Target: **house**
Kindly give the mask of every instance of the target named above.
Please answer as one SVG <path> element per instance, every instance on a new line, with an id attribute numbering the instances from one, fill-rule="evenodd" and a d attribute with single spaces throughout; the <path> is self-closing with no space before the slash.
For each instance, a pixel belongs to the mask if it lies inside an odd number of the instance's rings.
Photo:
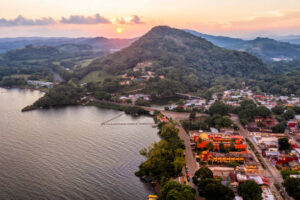
<path id="1" fill-rule="evenodd" d="M 54 84 L 53 82 L 38 81 L 36 80 L 27 80 L 27 84 L 30 85 L 36 86 L 34 87 L 37 88 L 44 87 L 49 88 L 53 88 Z"/>
<path id="2" fill-rule="evenodd" d="M 255 117 L 254 121 L 255 121 L 256 124 L 260 122 L 262 123 L 263 127 L 270 128 L 276 125 L 276 120 L 272 117 L 262 118 L 264 117 Z"/>
<path id="3" fill-rule="evenodd" d="M 129 98 L 125 96 L 121 96 L 120 99 L 122 102 L 127 102 L 125 101 L 129 100 Z"/>
<path id="4" fill-rule="evenodd" d="M 288 163 L 291 170 L 300 170 L 300 165 L 298 161 L 293 161 Z"/>
<path id="5" fill-rule="evenodd" d="M 259 169 L 259 164 L 255 162 L 247 162 L 245 165 L 245 172 L 248 173 L 257 173 Z"/>
<path id="6" fill-rule="evenodd" d="M 279 157 L 278 155 L 277 163 L 276 161 L 275 165 L 282 164 L 286 164 L 293 161 L 298 161 L 298 157 L 293 155 L 292 156 L 288 155 L 280 155 Z"/>
<path id="7" fill-rule="evenodd" d="M 257 137 L 256 136 L 255 141 L 257 141 L 257 144 L 262 148 L 278 148 L 278 138 L 276 137 Z"/>
<path id="8" fill-rule="evenodd" d="M 299 124 L 300 122 L 300 115 L 296 115 L 295 118 L 295 119 Z"/>
<path id="9" fill-rule="evenodd" d="M 124 86 L 125 85 L 130 85 L 130 81 L 128 80 L 123 80 L 125 81 L 120 81 L 120 85 Z"/>
<path id="10" fill-rule="evenodd" d="M 267 178 L 266 178 L 262 176 L 255 175 L 251 175 L 247 177 L 249 178 L 247 179 L 255 181 L 258 185 L 266 185 L 266 186 L 270 185 L 270 183 Z"/>
<path id="11" fill-rule="evenodd" d="M 300 174 L 292 174 L 291 173 L 290 178 L 300 178 Z"/>
<path id="12" fill-rule="evenodd" d="M 262 189 L 262 199 L 265 200 L 275 200 L 275 198 L 271 191 L 269 187 L 263 186 Z"/>
<path id="13" fill-rule="evenodd" d="M 137 63 L 137 64 L 133 69 L 134 72 L 140 71 L 144 72 L 146 68 L 147 67 L 151 67 L 152 66 L 152 62 L 148 61 L 147 62 L 143 62 Z"/>
<path id="14" fill-rule="evenodd" d="M 229 180 L 227 180 L 231 183 L 230 184 L 233 188 L 234 189 L 236 190 L 239 184 L 237 180 L 236 174 L 232 173 L 230 173 L 228 177 Z"/>
<path id="15" fill-rule="evenodd" d="M 213 150 L 220 150 L 220 143 L 223 143 L 225 148 L 229 148 L 231 143 L 233 143 L 236 150 L 237 149 L 239 151 L 246 151 L 246 145 L 245 141 L 243 137 L 238 135 L 232 135 L 214 134 L 201 133 L 198 135 L 194 135 L 193 141 L 196 143 L 196 148 L 199 149 L 206 149 L 207 145 L 210 143 L 214 146 Z M 200 141 L 199 139 L 200 137 Z"/>
<path id="16" fill-rule="evenodd" d="M 234 162 L 243 163 L 247 160 L 251 159 L 252 158 L 250 154 L 246 153 L 222 153 L 212 152 L 202 151 L 200 155 L 195 158 L 199 158 L 202 162 L 222 163 L 230 163 Z"/>
<path id="17" fill-rule="evenodd" d="M 166 122 L 164 123 L 168 122 L 168 120 L 165 116 L 161 115 L 157 115 L 157 120 L 160 122 Z"/>
<path id="18" fill-rule="evenodd" d="M 297 121 L 293 120 L 291 120 L 287 122 L 288 129 L 289 128 L 295 128 L 297 125 Z"/>

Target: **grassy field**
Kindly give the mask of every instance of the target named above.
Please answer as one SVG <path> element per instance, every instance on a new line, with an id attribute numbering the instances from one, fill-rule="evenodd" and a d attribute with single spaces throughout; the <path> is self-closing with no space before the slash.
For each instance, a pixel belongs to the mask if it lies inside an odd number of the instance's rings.
<path id="1" fill-rule="evenodd" d="M 80 84 L 84 83 L 93 82 L 97 82 L 101 81 L 101 82 L 105 80 L 103 79 L 110 78 L 119 78 L 116 76 L 114 76 L 106 73 L 102 71 L 94 71 L 92 72 L 91 72 L 84 77 L 84 78 L 80 80 Z"/>
<path id="2" fill-rule="evenodd" d="M 83 68 L 88 66 L 94 59 L 88 59 L 84 60 L 83 60 L 76 63 L 81 66 Z"/>

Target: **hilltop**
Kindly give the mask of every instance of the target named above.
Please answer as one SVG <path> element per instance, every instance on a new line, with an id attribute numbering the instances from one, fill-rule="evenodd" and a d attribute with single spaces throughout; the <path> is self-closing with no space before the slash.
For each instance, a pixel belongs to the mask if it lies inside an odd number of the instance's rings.
<path id="1" fill-rule="evenodd" d="M 247 53 L 218 47 L 204 39 L 193 35 L 182 30 L 168 27 L 169 26 L 158 26 L 153 28 L 147 33 L 128 47 L 114 53 L 95 60 L 85 70 L 85 74 L 95 71 L 104 71 L 109 74 L 118 75 L 132 72 L 135 67 L 141 65 L 147 65 L 147 69 L 154 73 L 156 77 L 161 76 L 165 76 L 164 81 L 157 78 L 151 79 L 147 82 L 146 92 L 165 93 L 165 95 L 180 91 L 181 92 L 194 92 L 207 89 L 217 85 L 239 87 L 237 83 L 242 83 L 242 79 L 251 79 L 256 77 L 260 74 L 271 73 L 270 69 L 258 58 Z"/>
<path id="2" fill-rule="evenodd" d="M 193 35 L 182 30 L 177 29 L 164 26 L 159 26 L 153 28 L 146 34 L 139 39 L 130 46 L 119 51 L 99 59 L 92 63 L 91 66 L 95 67 L 96 66 L 112 73 L 119 73 L 125 70 L 134 68 L 139 63 L 149 61 L 153 63 L 152 68 L 162 68 L 173 67 L 179 69 L 188 69 L 193 70 L 198 73 L 213 75 L 225 75 L 225 74 L 237 76 L 251 76 L 256 74 L 254 73 L 263 73 L 268 71 L 268 69 L 261 60 L 247 53 L 224 49 L 216 46 L 204 39 Z"/>

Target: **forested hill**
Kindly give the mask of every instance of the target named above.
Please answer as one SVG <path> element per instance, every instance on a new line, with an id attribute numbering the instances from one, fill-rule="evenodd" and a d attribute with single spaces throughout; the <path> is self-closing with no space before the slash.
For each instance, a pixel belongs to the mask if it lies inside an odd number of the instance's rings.
<path id="1" fill-rule="evenodd" d="M 262 59 L 267 62 L 272 62 L 280 60 L 300 59 L 300 45 L 274 40 L 275 39 L 257 37 L 256 39 L 252 40 L 245 40 L 237 38 L 226 37 L 222 36 L 216 36 L 200 33 L 196 31 L 186 29 L 186 31 L 194 35 L 199 37 L 204 38 L 216 45 L 222 47 L 235 50 L 244 51 L 256 56 Z"/>
<path id="2" fill-rule="evenodd" d="M 195 74 L 207 75 L 213 78 L 219 75 L 227 75 L 237 77 L 254 77 L 258 74 L 266 73 L 270 72 L 269 68 L 263 64 L 261 60 L 247 53 L 224 49 L 216 46 L 204 39 L 193 35 L 182 30 L 177 29 L 164 26 L 155 27 L 130 46 L 116 53 L 108 55 L 93 62 L 90 66 L 94 68 L 97 67 L 105 70 L 111 73 L 121 73 L 136 66 L 139 62 L 152 61 L 152 68 L 163 68 L 171 67 L 180 70 L 191 71 Z"/>

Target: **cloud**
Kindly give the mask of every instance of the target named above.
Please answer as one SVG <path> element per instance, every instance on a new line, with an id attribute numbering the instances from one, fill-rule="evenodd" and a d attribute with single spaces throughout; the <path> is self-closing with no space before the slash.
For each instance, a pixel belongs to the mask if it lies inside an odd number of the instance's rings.
<path id="1" fill-rule="evenodd" d="M 233 27 L 243 29 L 272 29 L 291 28 L 299 28 L 300 20 L 300 11 L 287 12 L 283 13 L 278 12 L 274 11 L 273 12 L 269 11 L 263 14 L 253 17 L 253 16 L 243 20 L 231 22 L 230 26 Z"/>
<path id="2" fill-rule="evenodd" d="M 300 9 L 295 11 L 284 12 L 274 11 L 267 11 L 255 13 L 244 18 L 236 20 L 228 21 L 205 21 L 195 23 L 191 23 L 185 24 L 191 27 L 197 27 L 198 30 L 212 32 L 222 31 L 235 32 L 239 32 L 243 31 L 245 32 L 249 31 L 253 32 L 262 31 L 277 31 L 300 30 Z"/>
<path id="3" fill-rule="evenodd" d="M 141 21 L 140 17 L 136 15 L 132 15 L 130 20 L 129 23 L 134 24 L 143 24 L 145 23 Z"/>
<path id="4" fill-rule="evenodd" d="M 21 15 L 20 14 L 17 18 L 13 19 L 9 19 L 1 18 L 0 21 L 0 26 L 4 27 L 19 26 L 38 26 L 51 25 L 56 24 L 56 21 L 52 18 L 49 17 L 49 18 L 44 17 L 39 19 L 28 19 L 24 17 Z"/>
<path id="5" fill-rule="evenodd" d="M 129 17 L 120 17 L 116 18 L 112 21 L 114 21 L 114 23 L 119 24 L 127 24 L 131 25 L 140 24 L 145 24 L 145 22 L 141 21 L 140 17 L 136 15 L 133 15 Z"/>
<path id="6" fill-rule="evenodd" d="M 53 18 L 49 17 L 45 17 L 38 19 L 30 19 L 26 18 L 21 15 L 20 15 L 14 19 L 12 19 L 0 18 L 0 27 L 26 26 L 41 26 L 59 24 L 112 24 L 110 23 L 119 24 L 135 25 L 138 24 L 145 24 L 145 22 L 143 22 L 139 16 L 135 15 L 133 15 L 129 17 L 121 17 L 115 18 L 111 21 L 107 18 L 98 14 L 96 14 L 91 16 L 75 15 L 71 15 L 68 17 L 61 17 L 61 19 L 56 21 Z"/>
<path id="7" fill-rule="evenodd" d="M 245 20 L 247 21 L 251 21 L 262 18 L 270 18 L 283 17 L 285 14 L 275 10 L 276 11 L 270 11 L 258 12 L 253 15 L 246 18 Z"/>
<path id="8" fill-rule="evenodd" d="M 61 18 L 60 23 L 65 24 L 108 24 L 112 23 L 108 19 L 104 17 L 99 14 L 95 14 L 94 16 L 88 16 L 76 15 L 72 15 L 68 18 L 63 17 Z"/>

